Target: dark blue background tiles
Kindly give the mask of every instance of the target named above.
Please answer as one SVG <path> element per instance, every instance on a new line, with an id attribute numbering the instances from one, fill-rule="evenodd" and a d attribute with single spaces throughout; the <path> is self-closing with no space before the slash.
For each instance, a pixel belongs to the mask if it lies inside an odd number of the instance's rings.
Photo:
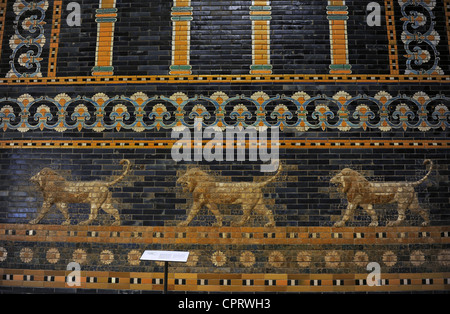
<path id="1" fill-rule="evenodd" d="M 223 3 L 219 1 L 192 1 L 191 5 L 193 8 L 193 20 L 191 23 L 191 41 L 190 62 L 193 74 L 248 74 L 252 63 L 251 22 L 249 16 L 251 1 L 228 1 Z"/>
<path id="2" fill-rule="evenodd" d="M 298 1 L 283 1 L 272 1 L 271 40 L 271 60 L 274 74 L 325 74 L 329 73 L 330 55 L 330 48 L 329 23 L 326 17 L 326 2 L 322 1 L 310 1 L 306 2 Z"/>

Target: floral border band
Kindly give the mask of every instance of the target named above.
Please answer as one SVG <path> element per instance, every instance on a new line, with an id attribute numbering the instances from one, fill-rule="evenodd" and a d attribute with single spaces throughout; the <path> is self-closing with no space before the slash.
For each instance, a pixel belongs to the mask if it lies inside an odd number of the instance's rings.
<path id="1" fill-rule="evenodd" d="M 91 97 L 83 96 L 71 97 L 64 93 L 51 97 L 45 96 L 36 98 L 26 93 L 17 98 L 0 98 L 0 128 L 5 131 L 14 130 L 25 132 L 32 130 L 51 130 L 59 132 L 70 130 L 91 130 L 98 132 L 114 130 L 119 131 L 124 130 L 138 132 L 150 130 L 193 128 L 195 123 L 200 119 L 203 127 L 212 127 L 223 130 L 227 127 L 253 127 L 259 130 L 274 127 L 302 132 L 313 131 L 338 130 L 343 132 L 355 130 L 379 130 L 384 132 L 394 130 L 418 130 L 422 132 L 439 129 L 446 130 L 450 125 L 450 98 L 444 95 L 430 96 L 423 92 L 417 92 L 413 96 L 401 95 L 394 96 L 382 90 L 373 96 L 361 95 L 352 96 L 343 90 L 331 96 L 323 95 L 312 96 L 303 91 L 288 95 L 278 95 L 271 97 L 266 92 L 257 92 L 249 96 L 242 95 L 230 96 L 218 90 L 210 96 L 197 95 L 190 97 L 180 91 L 167 97 L 162 95 L 149 96 L 141 91 L 130 96 L 118 95 L 110 97 L 103 93 L 97 93 Z"/>

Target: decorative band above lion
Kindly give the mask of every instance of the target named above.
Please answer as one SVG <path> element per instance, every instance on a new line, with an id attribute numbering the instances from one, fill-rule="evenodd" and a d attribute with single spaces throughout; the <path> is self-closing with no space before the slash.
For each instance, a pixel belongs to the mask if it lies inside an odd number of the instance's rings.
<path id="1" fill-rule="evenodd" d="M 75 203 L 85 203 L 90 204 L 90 213 L 88 219 L 78 224 L 81 225 L 87 225 L 93 222 L 97 218 L 99 210 L 102 209 L 109 214 L 113 216 L 115 220 L 113 225 L 120 225 L 121 221 L 118 210 L 113 206 L 112 197 L 109 187 L 113 186 L 122 180 L 128 173 L 130 169 L 130 160 L 123 159 L 119 163 L 126 166 L 122 174 L 114 180 L 109 182 L 101 181 L 69 181 L 64 178 L 55 171 L 49 168 L 44 168 L 31 178 L 30 181 L 37 184 L 44 197 L 42 207 L 37 217 L 29 222 L 31 224 L 38 224 L 46 215 L 54 204 L 61 212 L 66 220 L 63 223 L 63 225 L 70 225 L 70 218 L 68 210 L 68 204 Z"/>
<path id="2" fill-rule="evenodd" d="M 418 214 L 424 219 L 422 226 L 427 226 L 430 222 L 429 215 L 427 211 L 421 208 L 415 188 L 426 180 L 433 170 L 433 162 L 427 158 L 423 164 L 430 164 L 430 168 L 427 174 L 420 180 L 413 182 L 371 182 L 358 172 L 347 167 L 341 171 L 329 181 L 333 184 L 338 185 L 340 192 L 346 194 L 348 205 L 341 219 L 333 225 L 336 227 L 344 226 L 347 221 L 353 217 L 355 211 L 358 207 L 362 207 L 372 220 L 369 226 L 378 226 L 378 215 L 376 211 L 373 207 L 376 204 L 389 204 L 396 203 L 398 213 L 398 217 L 396 221 L 392 221 L 387 224 L 389 226 L 397 226 L 402 224 L 406 217 L 406 211 L 409 210 Z"/>

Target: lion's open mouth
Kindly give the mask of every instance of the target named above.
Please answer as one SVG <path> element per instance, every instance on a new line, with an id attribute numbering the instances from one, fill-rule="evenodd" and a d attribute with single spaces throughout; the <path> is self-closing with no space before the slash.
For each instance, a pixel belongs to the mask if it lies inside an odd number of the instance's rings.
<path id="1" fill-rule="evenodd" d="M 341 182 L 338 180 L 332 180 L 334 179 L 330 180 L 330 183 L 338 190 L 336 191 L 342 192 L 343 190 L 343 186 L 342 182 Z"/>
<path id="2" fill-rule="evenodd" d="M 340 184 L 339 180 L 335 179 L 337 178 L 332 178 L 330 181 L 331 184 L 338 186 Z"/>
<path id="3" fill-rule="evenodd" d="M 184 192 L 185 191 L 189 191 L 189 186 L 188 182 L 182 181 L 184 182 L 179 182 L 179 183 L 181 186 Z"/>

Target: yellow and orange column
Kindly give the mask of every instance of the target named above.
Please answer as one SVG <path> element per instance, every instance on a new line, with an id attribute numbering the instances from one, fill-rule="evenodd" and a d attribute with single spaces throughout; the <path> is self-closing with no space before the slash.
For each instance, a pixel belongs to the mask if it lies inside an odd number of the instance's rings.
<path id="1" fill-rule="evenodd" d="M 115 23 L 117 20 L 116 0 L 100 0 L 99 9 L 96 10 L 97 33 L 97 41 L 96 52 L 95 65 L 92 69 L 92 75 L 97 76 L 106 76 L 113 75 L 114 67 L 112 66 L 114 31 Z"/>
<path id="2" fill-rule="evenodd" d="M 327 19 L 329 20 L 330 30 L 331 57 L 330 74 L 352 74 L 350 63 L 349 65 L 348 52 L 347 25 L 348 15 L 348 8 L 343 0 L 337 1 L 328 1 L 327 12 Z"/>
<path id="3" fill-rule="evenodd" d="M 252 64 L 250 67 L 250 74 L 272 74 L 272 66 L 270 63 L 270 32 L 271 10 L 270 1 L 252 1 L 252 5 L 250 8 L 250 19 L 252 23 Z"/>
<path id="4" fill-rule="evenodd" d="M 190 32 L 191 22 L 193 18 L 192 13 L 191 0 L 174 0 L 171 14 L 172 26 L 172 60 L 170 68 L 170 74 L 175 75 L 190 75 L 192 68 L 190 64 Z"/>

